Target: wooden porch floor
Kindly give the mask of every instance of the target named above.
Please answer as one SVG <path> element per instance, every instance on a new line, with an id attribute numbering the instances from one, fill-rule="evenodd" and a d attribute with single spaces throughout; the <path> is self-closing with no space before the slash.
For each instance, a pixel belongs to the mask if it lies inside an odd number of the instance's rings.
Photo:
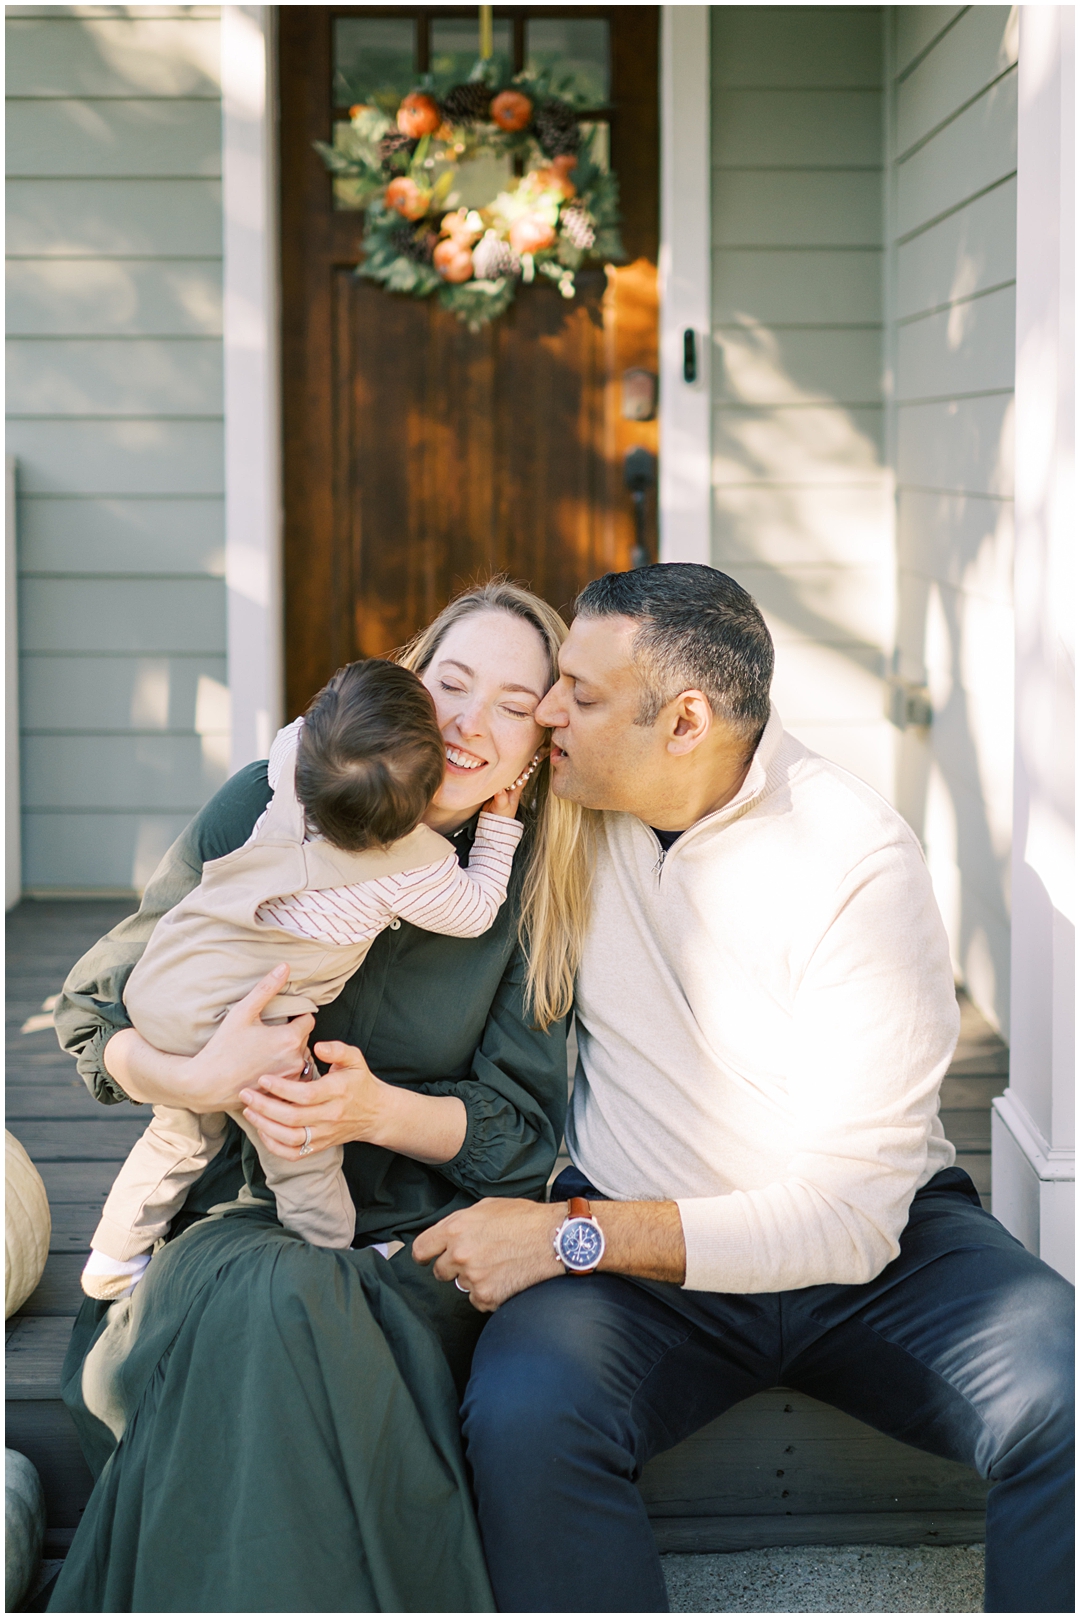
<path id="1" fill-rule="evenodd" d="M 89 1096 L 70 1058 L 57 1047 L 48 1007 L 74 960 L 133 907 L 128 902 L 24 901 L 7 917 L 7 1124 L 31 1155 L 47 1187 L 53 1222 L 50 1256 L 40 1286 L 6 1328 L 8 1444 L 31 1457 L 44 1480 L 49 1518 L 47 1549 L 56 1556 L 69 1544 L 89 1492 L 90 1478 L 59 1395 L 59 1372 L 81 1295 L 78 1278 L 94 1225 L 119 1164 L 145 1125 L 143 1109 L 101 1106 Z M 671 1550 L 727 1550 L 763 1544 L 965 1543 L 980 1537 L 981 1483 L 964 1469 L 931 1460 L 799 1395 L 778 1389 L 746 1403 L 650 1466 L 642 1482 L 661 1546 Z M 942 1123 L 988 1207 L 990 1192 L 990 1102 L 1007 1084 L 1008 1051 L 963 996 L 961 1040 L 942 1095 Z"/>

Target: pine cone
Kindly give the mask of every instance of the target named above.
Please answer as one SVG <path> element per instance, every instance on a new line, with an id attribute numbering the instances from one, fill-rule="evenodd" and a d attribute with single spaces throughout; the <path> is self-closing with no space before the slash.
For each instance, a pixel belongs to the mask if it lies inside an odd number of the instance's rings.
<path id="1" fill-rule="evenodd" d="M 595 220 L 583 203 L 575 201 L 564 206 L 560 215 L 560 227 L 563 234 L 573 247 L 581 251 L 587 251 L 594 245 L 596 238 Z"/>
<path id="2" fill-rule="evenodd" d="M 396 130 L 391 130 L 379 140 L 378 149 L 380 160 L 384 167 L 399 171 L 407 168 L 419 141 L 410 138 Z"/>
<path id="3" fill-rule="evenodd" d="M 488 232 L 473 249 L 474 274 L 478 279 L 492 280 L 519 273 L 520 261 L 507 242 L 503 241 L 493 232 Z"/>
<path id="4" fill-rule="evenodd" d="M 432 263 L 434 247 L 438 239 L 437 233 L 429 229 L 416 231 L 404 225 L 394 232 L 393 243 L 400 255 L 418 263 Z"/>
<path id="5" fill-rule="evenodd" d="M 484 121 L 488 118 L 492 97 L 492 90 L 481 81 L 471 81 L 451 87 L 443 99 L 442 104 L 445 117 L 451 123 L 468 123 Z"/>
<path id="6" fill-rule="evenodd" d="M 535 130 L 540 145 L 545 154 L 551 157 L 576 153 L 580 146 L 580 133 L 573 109 L 562 101 L 549 101 L 539 108 L 535 116 Z"/>

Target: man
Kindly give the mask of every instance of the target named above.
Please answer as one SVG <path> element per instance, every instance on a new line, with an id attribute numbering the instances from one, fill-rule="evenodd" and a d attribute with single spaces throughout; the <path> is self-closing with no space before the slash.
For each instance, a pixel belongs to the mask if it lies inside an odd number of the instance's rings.
<path id="1" fill-rule="evenodd" d="M 707 567 L 673 563 L 605 577 L 588 586 L 537 721 L 552 728 L 555 793 L 599 810 L 597 866 L 576 1006 L 580 1059 L 566 1135 L 573 1167 L 558 1178 L 550 1205 L 490 1199 L 444 1220 L 417 1239 L 413 1254 L 494 1314 L 479 1343 L 463 1415 L 485 1549 L 501 1611 L 666 1611 L 663 1576 L 635 1480 L 645 1462 L 750 1394 L 778 1383 L 802 1389 L 905 1441 L 970 1464 L 992 1481 L 987 1524 L 987 1611 L 1071 1612 L 1071 1288 L 984 1212 L 937 1120 L 938 1093 L 959 1029 L 947 944 L 917 840 L 902 819 L 867 786 L 788 736 L 769 700 L 773 646 L 756 604 L 733 580 Z"/>

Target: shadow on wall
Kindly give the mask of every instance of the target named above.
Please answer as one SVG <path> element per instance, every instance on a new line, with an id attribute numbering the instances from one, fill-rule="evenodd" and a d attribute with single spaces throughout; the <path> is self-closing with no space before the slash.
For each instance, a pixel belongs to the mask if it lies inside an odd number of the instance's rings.
<path id="1" fill-rule="evenodd" d="M 1012 763 L 1011 412 L 981 415 L 964 410 L 940 452 L 939 483 L 945 488 L 963 481 L 963 466 L 994 467 L 990 497 L 901 489 L 895 544 L 889 507 L 892 473 L 883 465 L 879 374 L 863 378 L 864 405 L 843 404 L 819 382 L 843 369 L 851 398 L 852 357 L 830 354 L 828 340 L 843 333 L 815 332 L 821 352 L 789 351 L 790 332 L 775 333 L 745 315 L 741 332 L 728 325 L 722 335 L 722 412 L 714 438 L 713 475 L 720 525 L 717 560 L 751 590 L 763 608 L 777 643 L 777 703 L 793 731 L 813 731 L 827 714 L 848 725 L 883 720 L 886 667 L 915 685 L 929 685 L 934 718 L 931 730 L 892 731 L 887 792 L 922 839 L 952 945 L 956 972 L 986 1013 L 1005 1013 L 1008 997 L 1008 904 Z"/>

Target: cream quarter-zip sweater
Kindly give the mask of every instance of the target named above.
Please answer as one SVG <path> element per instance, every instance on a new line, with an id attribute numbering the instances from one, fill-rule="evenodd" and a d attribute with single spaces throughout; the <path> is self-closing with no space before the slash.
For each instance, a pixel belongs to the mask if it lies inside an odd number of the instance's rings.
<path id="1" fill-rule="evenodd" d="M 786 1290 L 824 1283 L 865 1283 L 895 1257 L 913 1193 L 955 1158 L 937 1117 L 939 1088 L 957 1039 L 959 1020 L 947 941 L 919 844 L 906 822 L 867 785 L 786 734 L 775 708 L 737 798 L 684 833 L 665 856 L 651 828 L 629 814 L 607 813 L 600 831 L 592 910 L 575 1000 L 580 1055 L 566 1136 L 572 1160 L 597 1188 L 615 1199 L 677 1200 L 685 1238 L 687 1289 L 744 1293 Z"/>

